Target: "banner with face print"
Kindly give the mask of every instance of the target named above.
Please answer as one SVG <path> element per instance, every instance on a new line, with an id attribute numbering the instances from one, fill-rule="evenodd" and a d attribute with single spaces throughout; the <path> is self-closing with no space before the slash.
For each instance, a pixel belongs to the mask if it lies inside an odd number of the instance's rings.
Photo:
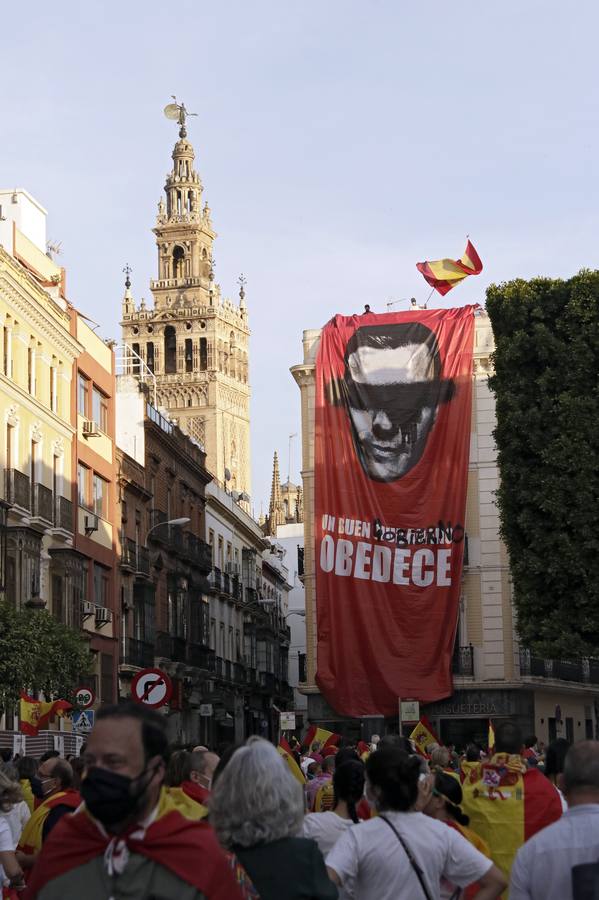
<path id="1" fill-rule="evenodd" d="M 452 693 L 451 664 L 457 621 L 465 534 L 464 525 L 471 423 L 472 359 L 475 306 L 443 310 L 411 310 L 407 312 L 334 318 L 323 328 L 316 369 L 315 448 L 315 544 L 317 635 L 317 683 L 328 703 L 341 715 L 396 715 L 400 696 L 431 703 Z"/>

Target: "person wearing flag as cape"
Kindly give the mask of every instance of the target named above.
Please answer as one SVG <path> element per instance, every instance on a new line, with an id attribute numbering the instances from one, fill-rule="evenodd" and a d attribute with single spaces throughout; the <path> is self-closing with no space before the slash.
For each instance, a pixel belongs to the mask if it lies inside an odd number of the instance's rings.
<path id="1" fill-rule="evenodd" d="M 81 789 L 84 804 L 73 815 L 65 816 L 45 843 L 36 863 L 24 897 L 28 900 L 103 900 L 124 897 L 135 900 L 157 897 L 181 900 L 241 900 L 242 895 L 212 829 L 207 823 L 188 820 L 176 807 L 163 786 L 168 742 L 164 717 L 142 705 L 128 703 L 117 706 L 107 706 L 98 711 L 95 726 L 87 742 L 84 774 Z"/>
<path id="2" fill-rule="evenodd" d="M 73 772 L 71 765 L 65 760 L 58 757 L 52 757 L 41 762 L 38 772 L 35 796 L 40 802 L 23 828 L 17 849 L 17 860 L 28 876 L 45 841 L 64 815 L 76 809 L 81 803 L 80 793 L 72 788 Z"/>

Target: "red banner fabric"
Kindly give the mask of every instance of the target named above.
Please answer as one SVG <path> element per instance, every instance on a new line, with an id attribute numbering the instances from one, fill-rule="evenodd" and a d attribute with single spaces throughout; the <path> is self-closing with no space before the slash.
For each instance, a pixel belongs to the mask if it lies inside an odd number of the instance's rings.
<path id="1" fill-rule="evenodd" d="M 451 661 L 456 630 L 465 533 L 464 527 L 471 421 L 474 310 L 472 306 L 445 310 L 416 310 L 378 315 L 336 316 L 323 329 L 316 368 L 315 449 L 315 548 L 318 651 L 316 681 L 326 700 L 338 713 L 352 716 L 397 714 L 400 696 L 431 702 L 452 694 Z"/>

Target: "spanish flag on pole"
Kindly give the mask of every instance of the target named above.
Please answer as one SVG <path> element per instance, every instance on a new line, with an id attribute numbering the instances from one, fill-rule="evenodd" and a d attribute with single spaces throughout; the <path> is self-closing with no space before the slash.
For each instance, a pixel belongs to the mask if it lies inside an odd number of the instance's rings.
<path id="1" fill-rule="evenodd" d="M 434 261 L 427 261 L 416 264 L 417 269 L 421 272 L 428 284 L 443 296 L 464 279 L 470 275 L 479 275 L 483 268 L 482 262 L 469 239 L 464 254 L 459 260 L 445 259 Z"/>
<path id="2" fill-rule="evenodd" d="M 426 757 L 426 747 L 431 744 L 439 744 L 439 741 L 433 730 L 431 723 L 426 716 L 422 716 L 420 720 L 411 733 L 409 737 L 415 744 L 418 751 L 421 755 Z"/>
<path id="3" fill-rule="evenodd" d="M 277 750 L 284 760 L 293 776 L 303 785 L 305 784 L 305 779 L 301 770 L 296 761 L 289 744 L 285 738 L 281 737 L 278 745 Z"/>
<path id="4" fill-rule="evenodd" d="M 318 727 L 318 726 L 313 725 L 307 731 L 302 741 L 302 745 L 306 746 L 310 749 L 315 742 L 320 743 L 322 750 L 328 747 L 335 746 L 339 739 L 340 735 Z"/>
<path id="5" fill-rule="evenodd" d="M 20 702 L 20 731 L 27 735 L 36 736 L 39 730 L 44 728 L 55 714 L 62 716 L 64 712 L 71 709 L 72 705 L 64 700 L 57 700 L 48 702 L 40 701 L 30 697 L 24 693 L 21 693 Z"/>

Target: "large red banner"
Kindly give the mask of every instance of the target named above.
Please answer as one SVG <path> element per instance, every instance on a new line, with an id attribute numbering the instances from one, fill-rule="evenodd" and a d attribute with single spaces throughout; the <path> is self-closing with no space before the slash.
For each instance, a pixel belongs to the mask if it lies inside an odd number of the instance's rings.
<path id="1" fill-rule="evenodd" d="M 326 700 L 339 713 L 347 715 L 396 715 L 400 696 L 431 702 L 452 694 L 451 664 L 457 621 L 465 532 L 464 528 L 471 420 L 474 306 L 441 310 L 416 310 L 378 315 L 336 316 L 323 328 L 316 369 L 315 450 L 315 548 L 318 651 L 316 680 Z"/>

